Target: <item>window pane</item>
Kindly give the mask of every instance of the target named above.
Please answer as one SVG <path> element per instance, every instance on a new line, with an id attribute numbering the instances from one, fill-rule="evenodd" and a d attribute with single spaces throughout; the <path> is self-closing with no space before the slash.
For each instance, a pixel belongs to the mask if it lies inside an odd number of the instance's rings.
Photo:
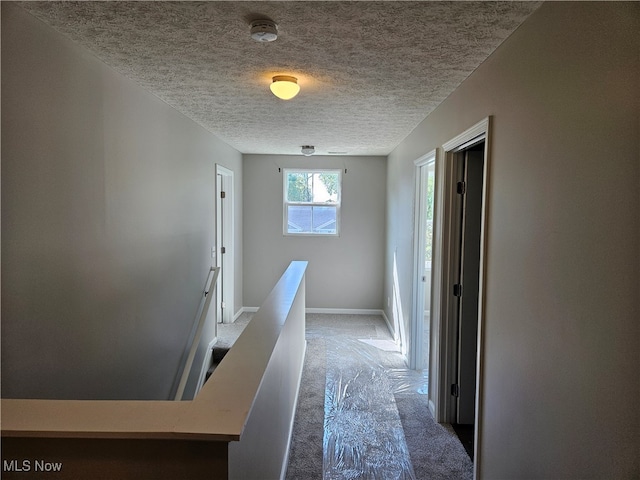
<path id="1" fill-rule="evenodd" d="M 301 172 L 294 172 L 290 173 L 287 173 L 287 201 L 292 202 L 310 202 L 312 199 L 312 174 Z"/>
<path id="2" fill-rule="evenodd" d="M 326 202 L 329 203 L 334 203 L 338 201 L 339 179 L 339 174 L 336 172 L 317 172 L 313 174 L 313 202 L 322 203 Z"/>
<path id="3" fill-rule="evenodd" d="M 326 234 L 337 234 L 337 208 L 333 206 L 288 206 L 288 218 L 287 233 L 303 233 Z"/>
<path id="4" fill-rule="evenodd" d="M 288 206 L 288 218 L 287 233 L 312 233 L 312 206 Z"/>
<path id="5" fill-rule="evenodd" d="M 426 189 L 427 187 L 426 204 L 426 227 L 425 250 L 425 262 L 429 264 L 432 260 L 433 227 L 433 217 L 434 195 L 435 169 L 435 163 L 428 166 L 427 175 L 427 182 Z"/>
<path id="6" fill-rule="evenodd" d="M 330 206 L 314 206 L 312 209 L 312 218 L 313 232 L 323 234 L 335 234 L 337 225 L 336 221 L 337 211 L 336 207 Z"/>

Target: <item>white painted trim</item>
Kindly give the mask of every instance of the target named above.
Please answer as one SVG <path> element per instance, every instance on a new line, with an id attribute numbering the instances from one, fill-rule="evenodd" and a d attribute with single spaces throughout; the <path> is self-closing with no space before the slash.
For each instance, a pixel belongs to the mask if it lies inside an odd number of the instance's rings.
<path id="1" fill-rule="evenodd" d="M 433 408 L 434 421 L 443 422 L 440 405 L 441 404 L 440 379 L 441 364 L 440 357 L 440 347 L 442 342 L 441 327 L 441 290 L 443 279 L 443 257 L 448 246 L 443 237 L 444 226 L 447 222 L 444 198 L 444 187 L 447 179 L 444 159 L 440 155 L 436 160 L 434 203 L 433 246 L 432 271 L 432 287 L 431 309 L 432 315 L 430 336 L 437 341 L 432 342 L 431 347 L 429 370 L 429 381 L 428 396 Z"/>
<path id="2" fill-rule="evenodd" d="M 437 149 L 430 152 L 420 157 L 414 161 L 415 166 L 414 173 L 414 228 L 413 251 L 412 314 L 410 322 L 410 336 L 407 354 L 409 369 L 417 369 L 423 358 L 422 332 L 424 327 L 424 316 L 419 313 L 424 310 L 424 288 L 423 283 L 420 279 L 421 273 L 424 269 L 424 252 L 425 244 L 423 232 L 425 231 L 424 211 L 422 207 L 425 203 L 427 192 L 422 188 L 423 174 L 422 168 L 427 166 L 437 161 Z"/>
<path id="3" fill-rule="evenodd" d="M 436 161 L 437 153 L 437 149 L 435 149 L 422 156 L 415 160 L 414 159 L 414 164 L 416 167 L 420 167 Z"/>
<path id="4" fill-rule="evenodd" d="M 383 310 L 377 309 L 356 309 L 334 308 L 306 308 L 306 313 L 329 314 L 339 314 L 362 315 L 383 315 Z"/>
<path id="5" fill-rule="evenodd" d="M 479 479 L 481 434 L 483 424 L 482 407 L 484 376 L 484 330 L 486 315 L 485 307 L 486 303 L 486 280 L 487 232 L 489 220 L 488 216 L 489 208 L 490 167 L 491 137 L 491 117 L 487 117 L 486 122 L 485 144 L 484 155 L 483 190 L 482 210 L 481 214 L 482 220 L 480 246 L 480 264 L 479 287 L 480 292 L 478 310 L 479 314 L 477 340 L 476 400 L 476 412 L 474 438 L 474 480 Z"/>
<path id="6" fill-rule="evenodd" d="M 244 306 L 246 307 L 242 307 L 242 313 L 254 313 L 258 311 L 259 309 L 259 307 L 250 307 Z"/>
<path id="7" fill-rule="evenodd" d="M 217 266 L 224 262 L 222 283 L 224 283 L 223 287 L 224 297 L 220 300 L 216 293 L 217 301 L 222 301 L 228 306 L 223 313 L 222 323 L 233 323 L 233 318 L 232 313 L 235 303 L 234 293 L 235 287 L 235 202 L 235 183 L 233 171 L 219 164 L 215 164 L 215 175 L 222 175 L 222 187 L 227 194 L 227 202 L 222 203 L 225 210 L 223 216 L 223 229 L 224 237 L 222 240 L 223 245 L 216 245 L 216 260 Z M 220 201 L 220 194 L 216 186 L 215 200 L 216 202 L 216 216 L 218 212 L 218 205 Z M 225 246 L 228 252 L 223 255 L 220 252 L 220 246 Z M 218 220 L 216 217 L 216 244 L 218 237 Z M 216 311 L 218 311 L 218 305 L 216 305 Z"/>
<path id="8" fill-rule="evenodd" d="M 398 343 L 398 338 L 396 333 L 393 328 L 391 323 L 384 310 L 381 310 L 381 314 L 387 326 L 388 330 L 390 333 L 395 342 Z"/>
<path id="9" fill-rule="evenodd" d="M 239 316 L 248 311 L 245 307 L 240 307 L 233 317 L 233 321 L 235 322 L 238 318 Z M 257 312 L 258 310 L 256 307 L 255 311 Z"/>
<path id="10" fill-rule="evenodd" d="M 296 388 L 296 394 L 291 416 L 288 436 L 286 453 L 283 461 L 281 469 L 280 480 L 284 480 L 286 476 L 290 453 L 291 448 L 291 444 L 293 433 L 293 429 L 296 415 L 300 389 L 304 368 L 304 359 L 303 361 L 303 365 L 300 372 Z M 306 358 L 307 343 L 305 339 L 302 358 Z"/>
<path id="11" fill-rule="evenodd" d="M 457 151 L 468 147 L 467 143 L 483 135 L 486 136 L 489 129 L 490 117 L 487 117 L 454 138 L 447 142 L 442 147 L 445 153 L 445 154 Z"/>
<path id="12" fill-rule="evenodd" d="M 428 407 L 430 412 L 434 419 L 436 418 L 436 407 L 432 400 L 430 398 L 428 401 Z"/>
<path id="13" fill-rule="evenodd" d="M 398 342 L 397 335 L 392 326 L 384 310 L 380 309 L 356 309 L 334 308 L 314 308 L 310 307 L 305 309 L 306 314 L 334 314 L 357 315 L 377 315 L 382 316 L 391 335 L 394 339 L 394 341 Z M 254 313 L 258 311 L 258 307 L 245 307 L 247 306 L 241 308 L 240 312 L 236 317 L 243 313 Z"/>
<path id="14" fill-rule="evenodd" d="M 310 307 L 305 309 L 306 313 L 325 314 L 334 314 L 357 315 L 378 315 L 383 316 L 388 324 L 388 320 L 383 310 L 379 309 L 359 309 L 337 308 L 318 308 Z M 245 306 L 241 309 L 242 313 L 254 313 L 258 311 L 258 307 L 251 307 Z"/>

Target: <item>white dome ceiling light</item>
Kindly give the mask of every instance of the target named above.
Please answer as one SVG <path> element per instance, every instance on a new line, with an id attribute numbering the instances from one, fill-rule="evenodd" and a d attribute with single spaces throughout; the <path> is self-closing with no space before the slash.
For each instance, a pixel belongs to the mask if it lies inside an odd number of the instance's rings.
<path id="1" fill-rule="evenodd" d="M 296 77 L 284 75 L 277 75 L 272 78 L 272 82 L 270 86 L 270 89 L 275 96 L 284 100 L 288 100 L 294 97 L 299 93 L 300 89 L 299 84 L 298 86 Z"/>
<path id="2" fill-rule="evenodd" d="M 303 145 L 301 149 L 301 153 L 305 156 L 310 156 L 314 154 L 315 153 L 315 149 L 314 146 L 308 145 Z"/>
<path id="3" fill-rule="evenodd" d="M 272 42 L 276 40 L 278 35 L 277 24 L 269 19 L 264 19 L 252 21 L 250 30 L 251 38 L 256 41 L 261 43 Z"/>

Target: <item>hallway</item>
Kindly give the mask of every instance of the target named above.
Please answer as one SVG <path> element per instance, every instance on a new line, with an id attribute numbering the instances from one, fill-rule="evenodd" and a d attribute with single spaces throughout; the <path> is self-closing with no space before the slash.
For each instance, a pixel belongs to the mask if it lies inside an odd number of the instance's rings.
<path id="1" fill-rule="evenodd" d="M 382 317 L 373 315 L 345 315 L 307 314 L 307 349 L 291 444 L 287 479 L 400 479 L 472 479 L 472 463 L 451 428 L 435 423 L 428 411 L 426 393 L 427 375 L 406 368 Z M 244 313 L 233 325 L 219 325 L 219 345 L 231 344 L 251 317 Z"/>

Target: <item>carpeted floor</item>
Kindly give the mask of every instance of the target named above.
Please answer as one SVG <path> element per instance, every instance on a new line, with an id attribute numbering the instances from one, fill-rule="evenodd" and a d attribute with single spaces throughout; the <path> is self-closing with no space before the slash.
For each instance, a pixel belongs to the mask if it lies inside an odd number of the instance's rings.
<path id="1" fill-rule="evenodd" d="M 428 412 L 426 392 L 427 379 L 423 373 L 407 370 L 381 316 L 307 314 L 307 349 L 290 451 L 286 480 L 391 479 L 448 479 L 463 480 L 472 478 L 472 463 L 451 427 L 437 424 Z M 233 325 L 219 325 L 219 345 L 226 347 L 232 344 L 251 317 L 245 313 Z"/>

